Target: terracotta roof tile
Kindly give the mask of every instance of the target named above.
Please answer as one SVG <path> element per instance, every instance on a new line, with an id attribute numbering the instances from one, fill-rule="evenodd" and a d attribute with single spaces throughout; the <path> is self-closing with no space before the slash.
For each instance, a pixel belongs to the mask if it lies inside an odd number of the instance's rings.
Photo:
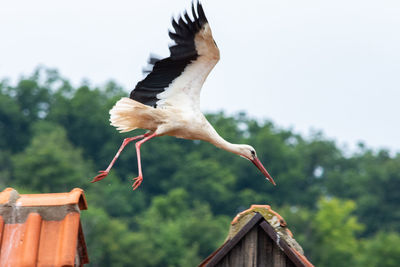
<path id="1" fill-rule="evenodd" d="M 69 192 L 63 193 L 32 194 L 25 194 L 19 195 L 17 191 L 11 188 L 7 188 L 2 192 L 0 194 L 0 205 L 10 203 L 15 201 L 15 206 L 28 206 L 32 207 L 37 206 L 58 206 L 70 204 L 78 204 L 81 210 L 87 210 L 87 202 L 82 189 L 76 188 Z"/>
<path id="2" fill-rule="evenodd" d="M 11 188 L 6 188 L 0 195 L 0 266 L 81 266 L 88 262 L 88 257 L 80 220 L 80 209 L 87 209 L 86 201 L 82 190 L 77 188 L 68 193 L 38 194 L 26 194 L 19 195 L 17 191 Z"/>

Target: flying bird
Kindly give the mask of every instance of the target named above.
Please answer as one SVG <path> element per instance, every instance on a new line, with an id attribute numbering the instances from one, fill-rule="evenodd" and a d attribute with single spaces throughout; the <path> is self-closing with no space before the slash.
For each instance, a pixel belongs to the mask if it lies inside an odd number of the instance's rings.
<path id="1" fill-rule="evenodd" d="M 122 144 L 117 153 L 107 168 L 94 178 L 91 182 L 96 182 L 105 178 L 122 151 L 130 142 L 141 139 L 136 144 L 139 177 L 134 178 L 133 190 L 137 189 L 143 180 L 140 152 L 141 145 L 153 138 L 166 135 L 187 139 L 207 141 L 217 147 L 239 155 L 251 161 L 271 183 L 275 184 L 273 179 L 264 167 L 258 158 L 255 149 L 249 145 L 243 144 L 232 144 L 221 137 L 207 120 L 200 110 L 200 93 L 202 86 L 210 72 L 219 60 L 220 56 L 219 50 L 213 38 L 212 33 L 202 6 L 200 2 L 192 3 L 192 19 L 186 11 L 177 21 L 172 17 L 172 25 L 174 32 L 169 31 L 169 35 L 174 44 L 169 47 L 170 53 L 169 57 L 162 59 L 151 56 L 148 62 L 150 67 L 147 76 L 137 84 L 130 94 L 129 98 L 125 97 L 120 99 L 109 112 L 111 125 L 121 132 L 128 132 L 139 128 L 149 130 L 144 134 L 124 139 Z"/>

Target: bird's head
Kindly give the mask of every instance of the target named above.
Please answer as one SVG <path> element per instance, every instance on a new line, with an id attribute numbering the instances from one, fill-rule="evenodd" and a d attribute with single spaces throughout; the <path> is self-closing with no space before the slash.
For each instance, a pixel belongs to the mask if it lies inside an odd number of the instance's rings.
<path id="1" fill-rule="evenodd" d="M 276 185 L 273 179 L 265 168 L 262 164 L 258 158 L 255 150 L 252 146 L 248 145 L 238 145 L 239 149 L 238 154 L 243 157 L 251 161 L 263 174 L 273 185 Z"/>

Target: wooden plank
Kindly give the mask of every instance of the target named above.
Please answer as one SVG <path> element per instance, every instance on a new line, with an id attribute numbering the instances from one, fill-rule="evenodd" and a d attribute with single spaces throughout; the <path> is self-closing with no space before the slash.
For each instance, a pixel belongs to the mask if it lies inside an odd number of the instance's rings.
<path id="1" fill-rule="evenodd" d="M 233 266 L 243 266 L 244 264 L 244 258 L 245 260 L 244 253 L 244 244 L 243 238 L 231 252 L 231 259 L 233 259 L 235 260 L 232 260 Z"/>
<path id="2" fill-rule="evenodd" d="M 229 267 L 233 265 L 231 264 L 229 254 L 227 255 L 223 258 L 222 258 L 220 262 L 219 262 L 214 266 L 219 267 Z"/>
<path id="3" fill-rule="evenodd" d="M 244 266 L 247 267 L 257 267 L 257 243 L 258 227 L 254 227 L 244 236 L 243 241 L 242 252 L 244 256 Z"/>
<path id="4" fill-rule="evenodd" d="M 274 243 L 279 245 L 283 250 L 284 252 L 295 265 L 297 267 L 306 267 L 306 266 L 302 261 L 292 250 L 284 240 L 280 238 L 278 240 L 278 235 L 277 233 L 271 225 L 265 221 L 262 221 L 259 225 L 269 236 L 274 242 Z"/>
<path id="5" fill-rule="evenodd" d="M 286 257 L 285 253 L 281 250 L 282 249 L 275 244 L 274 243 L 273 250 L 273 254 L 272 252 L 273 260 L 273 267 L 286 267 Z"/>
<path id="6" fill-rule="evenodd" d="M 243 247 L 243 240 L 240 240 L 229 252 L 229 253 L 224 257 L 229 259 L 229 262 L 231 266 L 243 266 L 244 262 Z"/>
<path id="7" fill-rule="evenodd" d="M 260 266 L 271 267 L 273 266 L 273 262 L 272 251 L 274 245 L 272 240 L 265 232 L 261 227 L 257 227 L 258 233 L 257 260 L 258 265 Z"/>
<path id="8" fill-rule="evenodd" d="M 210 259 L 208 263 L 204 264 L 204 266 L 210 267 L 214 266 L 231 251 L 252 228 L 264 218 L 258 213 L 256 213 L 253 217 L 235 236 L 230 240 L 224 244 L 222 248 L 220 248 L 218 252 Z M 232 262 L 232 266 L 233 266 L 237 266 L 235 265 Z M 203 266 L 203 263 L 201 263 L 200 266 Z M 241 260 L 236 258 L 235 258 L 235 260 Z M 209 259 L 208 257 L 207 260 Z M 233 259 L 232 257 L 231 260 Z"/>

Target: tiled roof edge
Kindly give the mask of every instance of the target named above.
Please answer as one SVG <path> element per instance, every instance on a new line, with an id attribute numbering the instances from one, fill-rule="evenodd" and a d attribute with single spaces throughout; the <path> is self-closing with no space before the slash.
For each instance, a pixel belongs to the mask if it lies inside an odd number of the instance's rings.
<path id="1" fill-rule="evenodd" d="M 58 193 L 36 194 L 19 194 L 15 189 L 11 188 L 7 188 L 0 193 L 0 206 L 9 206 L 11 205 L 27 207 L 50 206 L 59 206 L 71 204 L 77 204 L 81 210 L 87 210 L 87 204 L 83 189 L 75 188 L 69 192 L 65 193 Z"/>
<path id="2" fill-rule="evenodd" d="M 0 206 L 0 215 L 3 219 L 5 224 L 25 223 L 30 214 L 34 213 L 39 215 L 43 220 L 50 221 L 60 221 L 64 219 L 66 215 L 72 212 L 80 213 L 80 209 L 79 209 L 77 204 L 66 204 L 68 205 L 54 206 L 36 206 L 32 207 L 22 206 Z"/>

